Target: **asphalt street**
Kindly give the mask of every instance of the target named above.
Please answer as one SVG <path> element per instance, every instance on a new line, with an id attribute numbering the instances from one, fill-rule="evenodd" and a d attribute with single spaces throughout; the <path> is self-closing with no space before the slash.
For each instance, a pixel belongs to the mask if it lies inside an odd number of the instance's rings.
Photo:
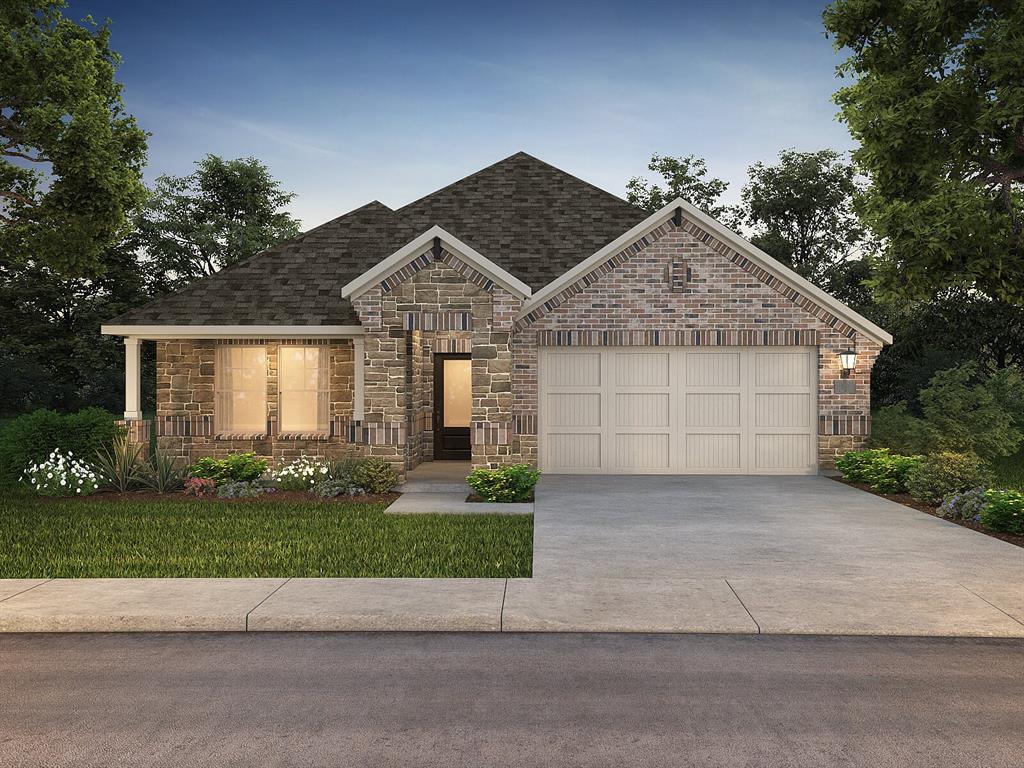
<path id="1" fill-rule="evenodd" d="M 1024 641 L 860 637 L 665 635 L 331 634 L 0 635 L 0 766 L 19 766 L 669 766 L 955 766 L 1020 768 L 1024 745 Z"/>

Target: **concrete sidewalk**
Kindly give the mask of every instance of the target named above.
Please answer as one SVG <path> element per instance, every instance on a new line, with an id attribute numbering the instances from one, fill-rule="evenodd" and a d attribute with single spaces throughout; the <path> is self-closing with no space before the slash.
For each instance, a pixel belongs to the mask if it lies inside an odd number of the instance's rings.
<path id="1" fill-rule="evenodd" d="M 1024 549 L 820 477 L 556 477 L 544 477 L 535 504 L 534 579 L 170 579 L 0 580 L 0 632 L 150 631 L 405 630 L 409 631 L 672 632 L 1024 637 Z"/>
<path id="2" fill-rule="evenodd" d="M 306 631 L 655 632 L 1024 637 L 1024 595 L 1014 587 L 983 597 L 963 584 L 862 579 L 810 582 L 800 579 L 750 580 L 704 579 L 603 579 L 585 583 L 555 578 L 519 579 L 85 579 L 0 581 L 0 632 Z"/>

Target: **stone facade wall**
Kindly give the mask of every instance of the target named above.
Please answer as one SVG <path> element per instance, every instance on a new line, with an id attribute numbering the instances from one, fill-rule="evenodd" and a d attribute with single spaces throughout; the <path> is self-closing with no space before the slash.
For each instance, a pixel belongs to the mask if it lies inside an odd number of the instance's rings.
<path id="1" fill-rule="evenodd" d="M 548 311 L 514 336 L 514 412 L 535 426 L 538 407 L 537 333 L 548 331 L 677 331 L 667 343 L 694 343 L 685 332 L 700 332 L 700 344 L 792 343 L 792 331 L 812 331 L 819 347 L 819 459 L 821 468 L 833 468 L 836 452 L 865 444 L 870 422 L 870 371 L 881 346 L 839 322 L 833 324 L 792 300 L 687 231 L 669 223 L 654 241 Z M 834 387 L 841 374 L 838 352 L 855 347 L 859 360 L 851 379 L 857 390 L 852 394 L 837 394 Z M 537 463 L 536 427 L 531 435 L 518 435 L 518 451 L 526 462 Z M 715 331 L 734 332 L 716 336 Z"/>
<path id="2" fill-rule="evenodd" d="M 186 340 L 157 342 L 156 383 L 156 416 L 157 444 L 160 449 L 190 462 L 204 456 L 223 457 L 236 452 L 253 452 L 268 459 L 271 466 L 289 462 L 303 455 L 337 458 L 362 453 L 362 446 L 350 444 L 345 438 L 343 426 L 352 418 L 354 399 L 354 356 L 352 340 L 334 340 L 329 342 L 329 416 L 332 435 L 281 435 L 278 427 L 278 392 L 277 388 L 278 350 L 282 344 L 323 344 L 318 340 L 268 340 Z M 217 345 L 233 343 L 264 346 L 267 359 L 267 429 L 259 435 L 230 435 L 222 433 L 218 426 L 214 407 L 216 351 Z"/>
<path id="3" fill-rule="evenodd" d="M 485 280 L 447 251 L 438 256 L 428 252 L 402 271 L 401 280 L 387 278 L 352 301 L 364 327 L 367 363 L 364 383 L 365 421 L 391 425 L 396 441 L 390 445 L 370 446 L 370 450 L 391 460 L 401 472 L 433 458 L 434 354 L 457 352 L 471 353 L 473 410 L 470 434 L 473 466 L 495 466 L 511 459 L 511 360 L 510 337 L 520 302 L 513 295 Z"/>

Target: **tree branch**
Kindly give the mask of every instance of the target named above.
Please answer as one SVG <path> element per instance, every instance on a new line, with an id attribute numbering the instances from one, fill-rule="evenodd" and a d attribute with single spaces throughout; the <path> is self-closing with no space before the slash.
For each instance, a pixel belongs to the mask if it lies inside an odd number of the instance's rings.
<path id="1" fill-rule="evenodd" d="M 10 149 L 9 146 L 4 146 L 0 151 L 4 156 L 15 157 L 38 163 L 49 162 L 49 158 L 42 156 L 34 157 L 30 155 Z"/>
<path id="2" fill-rule="evenodd" d="M 30 207 L 36 207 L 37 203 L 29 198 L 16 192 L 0 190 L 0 196 L 18 201 Z"/>

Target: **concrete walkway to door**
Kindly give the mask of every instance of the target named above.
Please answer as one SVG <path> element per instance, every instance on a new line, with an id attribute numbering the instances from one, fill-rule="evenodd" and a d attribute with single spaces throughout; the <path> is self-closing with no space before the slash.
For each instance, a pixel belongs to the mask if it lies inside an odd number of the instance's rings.
<path id="1" fill-rule="evenodd" d="M 535 508 L 534 579 L 508 581 L 502 620 L 504 630 L 549 630 L 740 631 L 861 634 L 1024 636 L 1024 550 L 823 477 L 675 476 L 547 476 L 542 481 Z"/>

